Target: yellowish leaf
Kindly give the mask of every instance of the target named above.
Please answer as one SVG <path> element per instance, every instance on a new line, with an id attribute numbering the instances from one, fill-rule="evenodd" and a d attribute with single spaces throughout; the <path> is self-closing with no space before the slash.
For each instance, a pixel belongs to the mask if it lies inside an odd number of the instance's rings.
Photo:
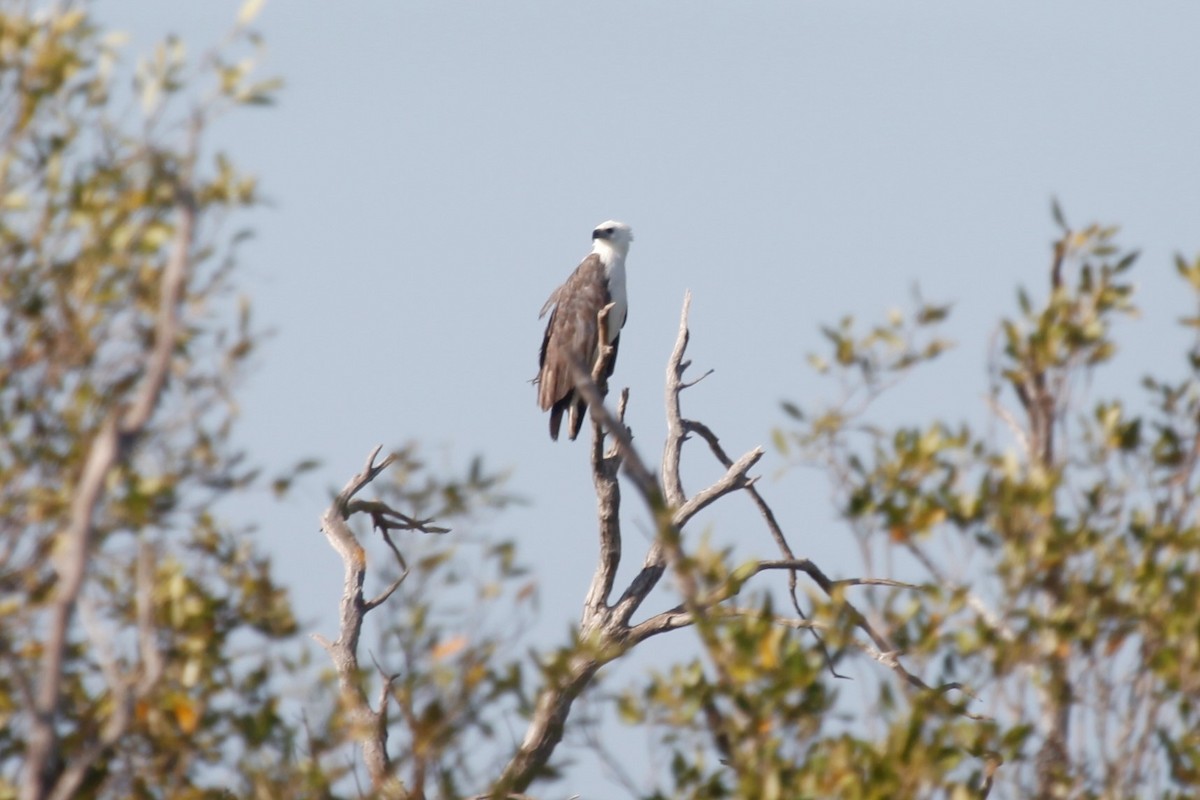
<path id="1" fill-rule="evenodd" d="M 467 643 L 467 638 L 463 635 L 459 635 L 443 641 L 436 645 L 432 650 L 431 654 L 434 660 L 442 660 L 451 657 L 463 649 Z"/>
<path id="2" fill-rule="evenodd" d="M 265 0 L 246 0 L 239 12 L 237 18 L 237 24 L 240 26 L 246 26 L 252 23 L 261 11 L 265 3 Z"/>
<path id="3" fill-rule="evenodd" d="M 184 698 L 175 700 L 173 711 L 180 730 L 187 734 L 191 734 L 196 730 L 199 718 L 198 712 L 194 704 L 189 699 Z"/>

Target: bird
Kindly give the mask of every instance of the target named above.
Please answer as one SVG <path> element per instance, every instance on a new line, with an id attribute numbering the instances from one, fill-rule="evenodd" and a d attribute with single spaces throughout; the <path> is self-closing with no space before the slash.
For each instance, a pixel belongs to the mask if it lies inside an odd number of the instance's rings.
<path id="1" fill-rule="evenodd" d="M 611 303 L 606 326 L 612 354 L 604 377 L 612 376 L 621 329 L 626 322 L 628 311 L 625 262 L 634 235 L 630 226 L 612 219 L 597 225 L 592 234 L 592 249 L 566 281 L 551 294 L 539 313 L 539 319 L 550 313 L 539 356 L 538 401 L 542 411 L 550 411 L 549 430 L 552 439 L 557 441 L 564 412 L 569 411 L 568 436 L 573 441 L 582 425 L 586 402 L 576 391 L 571 363 L 578 363 L 591 370 L 600 352 L 598 313 Z"/>

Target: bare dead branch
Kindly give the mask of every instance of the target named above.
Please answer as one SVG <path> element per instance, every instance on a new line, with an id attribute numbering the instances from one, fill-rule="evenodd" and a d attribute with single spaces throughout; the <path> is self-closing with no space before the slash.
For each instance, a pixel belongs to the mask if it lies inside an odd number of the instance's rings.
<path id="1" fill-rule="evenodd" d="M 562 738 L 565 724 L 573 702 L 591 681 L 602 666 L 619 653 L 613 652 L 608 658 L 582 653 L 572 656 L 565 675 L 550 682 L 539 694 L 524 738 L 517 752 L 506 766 L 494 790 L 503 796 L 524 791 L 543 769 Z"/>
<path id="2" fill-rule="evenodd" d="M 696 432 L 706 439 L 720 460 L 730 469 L 738 463 L 730 459 L 711 430 L 701 424 L 674 418 L 679 408 L 679 378 L 684 368 L 683 356 L 688 342 L 687 315 L 690 304 L 690 294 L 685 297 L 679 336 L 668 367 L 667 383 L 676 382 L 675 391 L 667 393 L 668 429 L 677 424 L 685 433 L 674 438 L 668 433 L 668 452 L 673 452 L 673 464 L 667 464 L 668 456 L 664 456 L 664 485 L 672 474 L 678 476 L 678 459 L 682 449 L 682 441 L 687 432 Z M 678 539 L 678 526 L 660 526 L 660 533 L 646 560 L 646 565 L 617 604 L 617 614 L 625 624 L 662 575 L 662 555 L 670 556 L 670 541 Z M 746 488 L 767 520 L 778 546 L 787 555 L 788 569 L 803 571 L 813 579 L 827 595 L 833 596 L 838 586 L 812 561 L 795 557 L 769 507 L 751 483 Z M 869 637 L 878 653 L 892 654 L 895 650 L 853 604 L 840 598 L 853 624 Z M 912 685 L 927 689 L 922 681 L 909 673 L 898 661 L 890 667 L 900 674 Z M 684 578 L 683 592 L 685 597 L 698 598 L 697 594 Z M 799 616 L 804 617 L 793 589 L 793 601 Z M 636 463 L 637 454 L 627 453 L 627 462 Z M 832 660 L 826 652 L 827 662 L 832 666 Z M 652 512 L 657 507 L 651 502 Z"/>
<path id="3" fill-rule="evenodd" d="M 419 519 L 407 515 L 392 508 L 384 502 L 376 500 L 370 501 L 354 500 L 346 504 L 345 513 L 347 517 L 355 513 L 367 513 L 371 517 L 374 528 L 382 532 L 394 530 L 414 530 L 429 534 L 444 534 L 450 532 L 449 528 L 432 525 L 433 518 Z M 385 467 L 392 462 L 390 456 L 380 468 Z"/>
<path id="4" fill-rule="evenodd" d="M 668 361 L 665 384 L 665 404 L 668 430 L 661 468 L 664 492 L 669 503 L 676 508 L 682 507 L 686 499 L 679 471 L 682 449 L 687 433 L 682 420 L 680 395 L 682 390 L 682 376 L 689 363 L 683 360 L 690 337 L 688 318 L 691 301 L 691 294 L 689 290 L 684 296 L 679 328 L 675 345 Z"/>
<path id="5" fill-rule="evenodd" d="M 363 758 L 376 796 L 397 800 L 409 797 L 404 786 L 394 774 L 387 750 L 387 696 L 390 690 L 390 681 L 385 681 L 378 709 L 372 708 L 360 679 L 358 647 L 365 614 L 389 598 L 407 573 L 403 559 L 388 534 L 391 529 L 424 529 L 428 521 L 413 520 L 381 504 L 369 502 L 352 502 L 355 495 L 378 476 L 395 458 L 390 455 L 377 465 L 375 461 L 382 448 L 381 444 L 371 451 L 362 469 L 349 480 L 321 517 L 321 529 L 334 550 L 341 556 L 344 567 L 344 586 L 340 605 L 338 638 L 333 642 L 315 633 L 313 638 L 325 648 L 334 664 L 342 700 L 353 731 L 357 732 Z M 363 590 L 366 573 L 365 551 L 346 520 L 356 509 L 370 514 L 402 566 L 402 576 L 370 602 L 364 601 Z"/>
<path id="6" fill-rule="evenodd" d="M 676 607 L 657 614 L 632 627 L 629 634 L 630 641 L 637 643 L 664 633 L 692 626 L 696 621 L 696 616 L 681 606 Z M 705 614 L 716 619 L 739 618 L 753 618 L 761 615 L 761 610 L 745 607 L 721 605 L 705 608 Z M 787 624 L 788 627 L 817 630 L 827 627 L 821 623 L 805 619 L 786 621 L 790 618 L 780 618 L 773 620 L 779 624 Z"/>
<path id="7" fill-rule="evenodd" d="M 615 416 L 604 403 L 606 370 L 603 350 L 590 371 L 581 362 L 571 365 L 576 390 L 586 403 L 593 422 L 591 460 L 598 501 L 600 557 L 586 598 L 581 626 L 581 643 L 547 671 L 547 683 L 539 692 L 523 741 L 488 797 L 506 797 L 524 791 L 543 770 L 561 737 L 573 703 L 604 665 L 653 635 L 693 625 L 706 615 L 723 616 L 751 613 L 744 609 L 722 605 L 753 575 L 768 570 L 788 570 L 793 603 L 799 616 L 804 617 L 796 597 L 796 572 L 808 574 L 828 595 L 836 596 L 852 625 L 866 633 L 870 643 L 851 637 L 848 642 L 920 689 L 934 691 L 906 669 L 887 642 L 855 607 L 839 595 L 845 587 L 875 585 L 918 589 L 904 582 L 873 578 L 829 579 L 811 560 L 795 558 L 771 510 L 756 489 L 748 472 L 764 455 L 758 447 L 735 461 L 729 458 L 709 428 L 681 417 L 680 392 L 694 384 L 681 379 L 690 362 L 684 359 L 689 336 L 687 318 L 691 294 L 686 295 L 676 344 L 668 363 L 666 396 L 668 435 L 663 457 L 661 485 L 633 447 L 632 434 L 623 422 L 628 391 L 623 391 Z M 760 562 L 718 591 L 703 594 L 682 553 L 681 528 L 699 512 L 720 498 L 743 489 L 750 493 L 785 558 Z M 619 472 L 624 469 L 651 513 L 657 533 L 640 571 L 613 606 L 608 603 L 621 554 Z M 683 443 L 691 433 L 700 433 L 726 468 L 724 476 L 689 499 L 682 485 L 679 469 Z M 632 627 L 629 620 L 662 577 L 667 565 L 673 565 L 685 602 Z M 777 623 L 817 632 L 823 625 L 803 619 L 778 619 Z M 719 734 L 727 728 L 715 704 L 710 711 L 718 717 L 713 729 Z M 732 684 L 721 663 L 714 663 L 720 683 Z M 824 657 L 832 665 L 832 659 L 818 635 Z M 599 316 L 602 335 L 608 309 Z"/>
<path id="8" fill-rule="evenodd" d="M 349 480 L 337 497 L 338 504 L 337 511 L 345 519 L 349 514 L 348 504 L 353 497 L 374 479 L 395 460 L 394 454 L 389 454 L 382 463 L 375 465 L 375 460 L 382 448 L 382 444 L 375 447 L 369 455 L 363 469 Z"/>
<path id="9" fill-rule="evenodd" d="M 390 673 L 385 670 L 372 653 L 370 657 L 380 679 L 375 725 L 372 734 L 377 738 L 382 738 L 386 744 L 387 735 L 389 702 L 393 695 L 392 688 L 399 675 L 395 673 Z M 414 780 L 413 786 L 419 790 L 425 784 L 423 780 Z"/>
<path id="10" fill-rule="evenodd" d="M 852 638 L 847 640 L 849 644 L 872 658 L 895 673 L 909 685 L 921 691 L 941 697 L 952 691 L 959 691 L 973 699 L 978 699 L 976 695 L 959 682 L 950 682 L 936 686 L 931 686 L 907 669 L 898 657 L 902 654 L 895 650 L 880 650 L 860 640 Z M 779 618 L 774 622 L 796 628 L 819 628 L 824 627 L 811 620 Z M 976 714 L 961 708 L 955 708 L 957 714 L 976 721 L 983 721 L 991 719 L 985 715 Z"/>
<path id="11" fill-rule="evenodd" d="M 609 342 L 609 317 L 616 303 L 610 302 L 597 312 L 597 321 L 598 345 L 596 358 L 591 371 L 592 380 L 601 390 L 601 395 L 607 395 L 607 377 L 614 353 L 614 349 Z"/>
<path id="12" fill-rule="evenodd" d="M 785 559 L 795 561 L 796 557 L 773 511 L 756 487 L 752 485 L 745 487 L 747 491 L 767 526 L 778 549 Z M 728 468 L 734 463 L 721 445 L 715 433 L 705 425 L 695 420 L 682 420 L 688 433 L 696 433 L 704 439 L 719 462 Z M 807 618 L 799 602 L 796 571 L 788 570 L 788 592 L 793 608 L 799 617 Z M 817 629 L 811 629 L 831 673 L 835 677 L 843 679 L 847 677 L 837 672 L 833 658 Z"/>
<path id="13" fill-rule="evenodd" d="M 772 562 L 761 562 L 759 566 L 768 569 L 787 568 L 790 574 L 789 587 L 795 609 L 800 617 L 805 618 L 796 596 L 795 571 L 802 571 L 814 580 L 827 595 L 833 596 L 839 586 L 855 584 L 834 582 L 811 560 L 796 558 L 767 503 L 752 485 L 746 487 L 766 521 L 778 546 L 787 558 L 782 562 L 775 562 L 776 566 L 765 566 Z M 878 655 L 876 659 L 898 673 L 910 684 L 919 688 L 929 689 L 920 679 L 910 673 L 895 657 L 893 648 L 854 605 L 842 598 L 842 602 L 854 625 L 867 634 L 875 647 L 871 651 Z M 717 458 L 729 469 L 735 464 L 725 452 L 715 434 L 701 423 L 680 418 L 679 423 L 686 433 L 695 432 L 707 441 Z M 682 364 L 682 350 L 686 345 L 686 333 L 681 333 L 680 342 L 671 358 L 676 365 Z M 833 661 L 824 644 L 818 637 L 827 662 L 835 676 L 842 677 L 833 668 Z M 678 392 L 668 399 L 668 408 L 678 408 Z M 686 330 L 687 298 L 685 299 L 683 326 Z M 794 626 L 816 630 L 816 626 Z M 673 373 L 668 370 L 668 381 Z M 873 579 L 859 579 L 866 582 Z"/>
<path id="14" fill-rule="evenodd" d="M 655 538 L 642 570 L 622 596 L 614 615 L 622 629 L 627 629 L 629 619 L 660 579 L 666 566 L 673 569 L 683 597 L 682 608 L 698 620 L 701 610 L 697 607 L 698 585 L 694 573 L 686 564 L 682 549 L 681 529 L 675 518 L 687 503 L 679 474 L 679 463 L 686 432 L 683 428 L 680 411 L 681 376 L 686 368 L 683 358 L 690 335 L 687 324 L 690 295 L 686 293 L 677 342 L 668 363 L 666 383 L 666 402 L 669 437 L 664 448 L 661 488 L 627 440 L 621 440 L 626 470 L 641 493 L 654 521 Z M 729 755 L 728 736 L 729 727 L 714 702 L 704 707 L 714 741 L 723 754 Z M 761 452 L 747 457 L 745 466 L 739 471 L 731 466 L 724 478 L 731 486 L 746 481 L 745 472 L 761 456 Z M 719 684 L 730 688 L 732 681 L 723 663 L 717 658 L 711 662 Z M 700 637 L 710 649 L 714 646 L 712 632 L 700 627 Z M 713 499 L 732 490 L 718 482 L 717 488 L 709 491 Z M 708 503 L 702 500 L 691 512 L 679 518 L 685 520 Z M 580 385 L 578 390 L 585 392 L 590 388 Z"/>
<path id="15" fill-rule="evenodd" d="M 835 587 L 848 586 L 885 586 L 889 587 L 910 589 L 919 591 L 923 588 L 916 584 L 892 579 L 878 578 L 850 578 L 848 579 L 839 579 L 832 582 Z"/>
<path id="16" fill-rule="evenodd" d="M 364 613 L 368 612 L 387 601 L 408 576 L 409 572 L 407 563 L 399 549 L 391 538 L 390 531 L 386 528 L 380 528 L 381 535 L 397 560 L 401 571 L 399 575 L 378 595 L 364 604 Z"/>
<path id="17" fill-rule="evenodd" d="M 618 422 L 624 424 L 625 415 L 629 397 L 629 388 L 623 388 L 619 395 L 617 411 L 616 417 Z M 617 455 L 615 447 L 610 449 L 610 455 Z M 1200 439 L 1198 439 L 1198 447 L 1200 447 Z"/>
<path id="18" fill-rule="evenodd" d="M 580 365 L 574 365 L 573 369 L 577 390 L 584 396 L 599 430 L 606 432 L 615 440 L 615 446 L 622 467 L 655 517 L 656 526 L 671 525 L 667 503 L 657 481 L 634 448 L 629 430 L 612 415 L 604 404 L 597 387 Z M 625 626 L 629 618 L 661 577 L 663 564 L 660 545 L 656 542 L 647 554 L 644 568 L 622 595 L 614 608 L 609 624 L 619 628 Z"/>
<path id="19" fill-rule="evenodd" d="M 576 382 L 576 390 L 582 394 L 594 419 L 602 428 L 604 432 L 614 438 L 623 461 L 622 465 L 638 490 L 650 505 L 660 509 L 665 508 L 662 492 L 653 475 L 646 467 L 634 449 L 630 431 L 623 424 L 619 424 L 616 418 L 607 408 L 598 388 L 582 365 L 572 363 L 572 375 Z"/>
<path id="20" fill-rule="evenodd" d="M 408 576 L 407 570 L 405 570 L 375 597 L 363 602 L 363 611 L 368 612 L 374 609 L 388 600 L 391 596 L 395 592 Z"/>
<path id="21" fill-rule="evenodd" d="M 665 513 L 666 508 L 682 509 L 687 502 L 679 470 L 683 445 L 688 433 L 682 420 L 680 395 L 685 386 L 681 378 L 691 362 L 684 359 L 690 338 L 688 319 L 692 295 L 689 290 L 684 297 L 676 341 L 668 361 L 665 378 L 664 397 L 668 430 L 661 466 L 662 491 L 647 491 L 654 481 L 643 467 L 645 475 L 639 485 L 644 498 L 655 513 Z M 663 545 L 657 537 L 644 559 L 642 568 L 619 599 L 614 610 L 615 622 L 626 627 L 632 616 L 661 579 L 665 566 Z M 703 507 L 699 505 L 675 524 L 679 526 Z M 726 466 L 730 470 L 734 465 L 731 460 Z M 743 488 L 749 485 L 748 481 L 743 483 Z"/>
<path id="22" fill-rule="evenodd" d="M 605 445 L 605 431 L 600 418 L 592 412 L 593 430 L 591 453 L 593 481 L 597 497 L 597 510 L 599 526 L 599 556 L 596 568 L 585 599 L 581 629 L 589 634 L 604 625 L 608 618 L 608 601 L 620 562 L 622 546 L 619 516 L 620 500 L 620 489 L 617 477 L 621 463 L 620 448 L 614 447 L 607 451 Z M 608 342 L 608 319 L 614 304 L 610 303 L 598 312 L 598 329 L 601 346 L 591 373 L 591 381 L 601 396 L 607 394 L 607 375 L 615 352 Z M 628 388 L 621 392 L 617 417 L 612 423 L 628 434 L 623 422 L 624 412 L 628 397 Z"/>
<path id="23" fill-rule="evenodd" d="M 737 580 L 728 584 L 726 588 L 714 592 L 709 602 L 718 602 L 736 593 L 736 589 L 751 577 L 765 571 L 785 570 L 803 572 L 813 578 L 820 585 L 828 586 L 830 592 L 838 587 L 861 586 L 883 586 L 909 589 L 919 591 L 923 587 L 911 583 L 885 578 L 854 578 L 831 580 L 809 559 L 793 559 L 782 560 L 764 560 L 755 563 L 748 568 L 740 568 Z"/>
<path id="24" fill-rule="evenodd" d="M 755 486 L 748 486 L 747 491 L 764 520 L 782 555 L 789 560 L 797 560 L 772 510 Z M 717 460 L 728 468 L 733 465 L 733 460 L 728 456 L 715 433 L 702 423 L 692 420 L 683 420 L 688 433 L 695 433 L 706 441 Z M 804 616 L 797 597 L 795 573 L 791 572 L 789 576 L 789 589 L 794 609 L 800 617 Z"/>
<path id="25" fill-rule="evenodd" d="M 685 389 L 693 387 L 714 373 L 714 369 L 710 369 L 705 372 L 695 379 L 690 381 L 680 383 L 680 388 Z M 690 364 L 690 362 L 686 362 L 685 365 Z"/>
<path id="26" fill-rule="evenodd" d="M 592 460 L 593 481 L 597 497 L 597 509 L 599 533 L 599 558 L 585 601 L 583 626 L 585 630 L 593 629 L 604 622 L 607 616 L 608 601 L 620 562 L 622 547 L 619 515 L 620 503 L 620 489 L 617 477 L 621 461 L 619 453 L 615 451 L 609 455 L 604 452 L 604 435 L 598 428 L 593 435 Z"/>
<path id="27" fill-rule="evenodd" d="M 715 483 L 691 497 L 675 511 L 672 521 L 678 527 L 682 527 L 695 515 L 718 499 L 733 492 L 751 487 L 756 479 L 750 478 L 745 474 L 765 455 L 763 449 L 758 447 L 743 456 L 728 468 L 726 474 Z"/>

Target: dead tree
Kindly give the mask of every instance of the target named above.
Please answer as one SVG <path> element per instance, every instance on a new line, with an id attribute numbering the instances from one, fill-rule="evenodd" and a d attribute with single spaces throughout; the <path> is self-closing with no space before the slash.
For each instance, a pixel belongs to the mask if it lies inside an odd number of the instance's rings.
<path id="1" fill-rule="evenodd" d="M 794 617 L 778 617 L 778 624 L 818 632 L 820 626 L 806 619 L 796 593 L 797 575 L 806 575 L 828 596 L 837 598 L 849 620 L 866 637 L 851 644 L 897 674 L 907 685 L 940 693 L 960 688 L 957 684 L 931 688 L 906 669 L 895 649 L 839 591 L 846 586 L 903 584 L 883 579 L 831 580 L 813 560 L 796 556 L 750 472 L 764 454 L 759 446 L 733 460 L 710 427 L 682 415 L 681 394 L 708 374 L 685 382 L 690 293 L 684 299 L 678 336 L 666 370 L 665 399 L 668 430 L 659 476 L 654 475 L 633 446 L 632 434 L 623 422 L 629 391 L 621 390 L 615 411 L 606 406 L 605 366 L 612 353 L 605 347 L 590 370 L 580 363 L 575 366 L 576 388 L 587 401 L 593 429 L 590 457 L 597 502 L 599 557 L 585 600 L 576 645 L 561 652 L 537 694 L 523 738 L 490 791 L 477 798 L 519 798 L 543 772 L 563 736 L 573 704 L 603 668 L 648 638 L 694 625 L 704 617 L 735 616 L 745 611 L 730 603 L 747 581 L 746 573 L 718 589 L 702 590 L 683 565 L 683 530 L 698 513 L 727 495 L 745 491 L 757 509 L 779 552 L 779 558 L 759 561 L 749 569 L 749 577 L 772 571 L 787 571 Z M 357 645 L 363 616 L 386 600 L 404 579 L 403 560 L 388 534 L 391 529 L 404 528 L 436 532 L 428 520 L 414 520 L 380 504 L 353 501 L 353 497 L 388 464 L 373 465 L 378 448 L 322 518 L 322 528 L 346 565 L 340 636 L 335 643 L 323 642 L 337 666 L 344 698 L 356 716 L 368 772 L 377 792 L 397 797 L 422 797 L 421 787 L 406 788 L 391 775 L 386 747 L 390 678 L 385 674 L 376 709 L 372 708 L 358 678 Z M 641 570 L 618 595 L 614 585 L 622 554 L 620 475 L 623 471 L 653 518 L 656 535 L 643 558 Z M 402 566 L 402 575 L 376 598 L 364 601 L 361 587 L 366 568 L 361 547 L 345 520 L 358 510 L 370 514 Z M 680 467 L 684 442 L 694 437 L 701 439 L 726 471 L 715 483 L 689 495 L 681 484 Z M 677 606 L 635 623 L 632 619 L 669 569 L 674 571 L 683 599 Z M 603 335 L 607 308 L 598 320 Z M 814 645 L 824 649 L 818 633 Z M 826 655 L 830 670 L 834 660 Z"/>

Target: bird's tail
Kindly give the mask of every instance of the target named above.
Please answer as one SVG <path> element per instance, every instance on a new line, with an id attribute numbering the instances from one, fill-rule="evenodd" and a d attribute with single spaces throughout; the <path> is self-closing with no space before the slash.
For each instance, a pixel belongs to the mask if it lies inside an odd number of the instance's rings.
<path id="1" fill-rule="evenodd" d="M 575 440 L 581 428 L 586 411 L 587 406 L 584 398 L 580 398 L 571 405 L 569 437 L 571 440 Z"/>
<path id="2" fill-rule="evenodd" d="M 552 405 L 551 409 L 549 424 L 550 435 L 553 440 L 557 441 L 561 424 L 563 413 L 571 403 L 572 395 L 568 395 Z"/>

